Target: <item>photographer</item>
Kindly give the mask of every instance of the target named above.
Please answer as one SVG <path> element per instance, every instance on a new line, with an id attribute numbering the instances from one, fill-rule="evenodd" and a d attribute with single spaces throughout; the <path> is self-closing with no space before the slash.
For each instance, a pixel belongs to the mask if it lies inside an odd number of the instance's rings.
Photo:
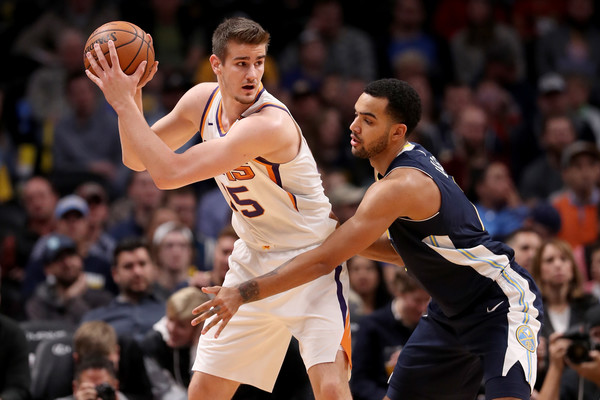
<path id="1" fill-rule="evenodd" d="M 550 363 L 542 386 L 536 400 L 600 400 L 600 351 L 596 350 L 600 347 L 600 306 L 595 306 L 586 312 L 586 319 L 588 323 L 588 331 L 578 332 L 553 333 L 550 337 L 549 347 Z"/>
<path id="2" fill-rule="evenodd" d="M 98 358 L 94 357 L 83 360 L 77 365 L 75 372 L 75 378 L 73 382 L 73 395 L 55 400 L 127 400 L 126 396 L 118 391 L 119 382 L 116 375 L 113 363 L 107 358 Z"/>

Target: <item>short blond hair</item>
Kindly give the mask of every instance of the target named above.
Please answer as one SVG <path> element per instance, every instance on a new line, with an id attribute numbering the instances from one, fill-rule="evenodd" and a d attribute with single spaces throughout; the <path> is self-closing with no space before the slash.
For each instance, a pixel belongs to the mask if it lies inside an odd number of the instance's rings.
<path id="1" fill-rule="evenodd" d="M 167 301 L 166 308 L 166 313 L 167 317 L 181 321 L 192 320 L 195 316 L 192 312 L 194 308 L 209 300 L 208 295 L 203 292 L 198 288 L 194 286 L 190 286 L 181 289 L 172 294 Z"/>
<path id="2" fill-rule="evenodd" d="M 80 359 L 92 356 L 101 357 L 106 357 L 118 350 L 118 339 L 115 329 L 109 324 L 103 321 L 90 321 L 82 323 L 79 328 L 75 331 L 73 340 L 74 344 L 74 350 L 78 355 Z"/>

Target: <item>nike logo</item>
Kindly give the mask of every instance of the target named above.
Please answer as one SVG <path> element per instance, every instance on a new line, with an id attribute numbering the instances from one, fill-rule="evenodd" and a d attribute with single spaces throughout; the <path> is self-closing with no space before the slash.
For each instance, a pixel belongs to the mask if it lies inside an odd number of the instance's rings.
<path id="1" fill-rule="evenodd" d="M 212 122 L 208 122 L 208 125 L 211 126 L 214 124 Z"/>
<path id="2" fill-rule="evenodd" d="M 490 313 L 496 310 L 504 301 L 502 301 L 496 305 L 492 308 L 487 307 L 487 313 Z"/>

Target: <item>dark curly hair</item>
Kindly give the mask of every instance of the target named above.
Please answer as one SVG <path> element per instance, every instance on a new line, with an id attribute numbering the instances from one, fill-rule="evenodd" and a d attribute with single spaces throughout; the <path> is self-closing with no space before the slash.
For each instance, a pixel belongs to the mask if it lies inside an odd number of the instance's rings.
<path id="1" fill-rule="evenodd" d="M 364 93 L 377 98 L 384 98 L 388 99 L 387 112 L 394 120 L 403 123 L 407 126 L 406 137 L 412 132 L 418 123 L 421 117 L 421 101 L 417 92 L 407 82 L 390 78 L 377 80 L 370 83 L 365 88 Z"/>

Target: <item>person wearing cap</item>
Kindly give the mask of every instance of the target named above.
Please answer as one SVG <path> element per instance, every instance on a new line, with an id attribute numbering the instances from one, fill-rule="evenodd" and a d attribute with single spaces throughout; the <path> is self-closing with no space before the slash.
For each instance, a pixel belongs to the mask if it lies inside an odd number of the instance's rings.
<path id="1" fill-rule="evenodd" d="M 97 246 L 101 252 L 106 255 L 107 259 L 110 261 L 116 244 L 114 240 L 106 231 L 107 224 L 109 216 L 109 199 L 106 189 L 99 183 L 92 181 L 87 181 L 77 186 L 74 193 L 86 201 L 89 210 L 88 221 L 89 222 L 88 235 L 89 240 Z"/>
<path id="2" fill-rule="evenodd" d="M 61 198 L 58 202 L 55 209 L 56 227 L 53 233 L 65 235 L 75 242 L 78 254 L 83 258 L 87 282 L 92 288 L 104 288 L 116 294 L 117 290 L 110 272 L 110 262 L 107 256 L 89 240 L 89 224 L 88 219 L 89 209 L 85 200 L 75 194 L 71 194 Z M 45 281 L 43 255 L 46 242 L 50 237 L 51 233 L 40 238 L 32 251 L 25 269 L 25 276 L 21 293 L 27 298 L 32 294 L 38 284 Z"/>
<path id="3" fill-rule="evenodd" d="M 594 143 L 581 141 L 577 141 L 567 147 L 562 154 L 561 164 L 564 187 L 563 191 L 552 199 L 553 206 L 558 210 L 562 221 L 561 228 L 557 236 L 571 244 L 575 248 L 593 243 L 597 240 L 600 227 L 598 221 L 599 216 L 600 190 L 597 186 L 600 179 L 600 153 Z"/>
<path id="4" fill-rule="evenodd" d="M 42 256 L 46 280 L 38 285 L 33 295 L 26 303 L 27 316 L 29 320 L 59 320 L 76 327 L 84 314 L 91 309 L 108 304 L 113 296 L 110 292 L 100 289 L 93 289 L 88 286 L 83 268 L 83 261 L 77 250 L 75 242 L 67 236 L 54 233 L 49 236 L 45 242 Z"/>
<path id="5" fill-rule="evenodd" d="M 588 354 L 589 360 L 578 363 L 571 362 L 567 356 L 567 349 L 573 344 L 572 340 L 564 338 L 562 333 L 555 333 L 550 336 L 549 350 L 550 356 L 550 364 L 540 391 L 536 400 L 566 400 L 570 399 L 587 400 L 598 400 L 600 396 L 600 352 L 598 348 L 600 344 L 600 304 L 586 311 L 586 325 L 581 327 L 581 332 L 589 333 L 589 344 L 591 349 Z"/>

